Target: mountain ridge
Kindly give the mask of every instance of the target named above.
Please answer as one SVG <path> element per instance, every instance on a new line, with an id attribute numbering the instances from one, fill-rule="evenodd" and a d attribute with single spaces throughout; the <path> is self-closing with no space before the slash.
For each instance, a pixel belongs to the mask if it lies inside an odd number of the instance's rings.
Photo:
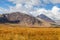
<path id="1" fill-rule="evenodd" d="M 47 22 L 46 22 L 42 19 L 40 19 L 31 15 L 26 14 L 18 12 L 14 12 L 9 14 L 5 14 L 1 15 L 3 16 L 3 18 L 7 19 L 8 23 L 16 23 L 20 25 L 24 25 L 32 27 L 50 27 L 51 25 Z M 48 25 L 47 26 L 47 24 L 48 24 Z"/>
<path id="2" fill-rule="evenodd" d="M 46 21 L 47 22 L 51 23 L 55 23 L 56 22 L 47 16 L 43 14 L 38 15 L 37 17 L 42 19 Z"/>

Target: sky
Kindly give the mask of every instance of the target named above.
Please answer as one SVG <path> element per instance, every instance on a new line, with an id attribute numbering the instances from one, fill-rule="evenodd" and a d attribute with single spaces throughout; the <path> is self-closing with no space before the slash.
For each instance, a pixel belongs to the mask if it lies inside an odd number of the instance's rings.
<path id="1" fill-rule="evenodd" d="M 19 12 L 30 14 L 34 16 L 41 15 L 39 14 L 44 14 L 51 18 L 51 19 L 56 20 L 60 20 L 59 16 L 60 18 L 60 0 L 0 0 L 0 14 L 6 13 Z"/>

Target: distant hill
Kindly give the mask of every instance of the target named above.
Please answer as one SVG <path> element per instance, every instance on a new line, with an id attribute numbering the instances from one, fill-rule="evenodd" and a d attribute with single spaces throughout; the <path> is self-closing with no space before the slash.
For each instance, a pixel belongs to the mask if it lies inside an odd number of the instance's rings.
<path id="1" fill-rule="evenodd" d="M 56 22 L 47 16 L 43 14 L 38 15 L 37 17 L 42 19 L 46 21 L 47 22 L 51 23 L 55 23 Z"/>

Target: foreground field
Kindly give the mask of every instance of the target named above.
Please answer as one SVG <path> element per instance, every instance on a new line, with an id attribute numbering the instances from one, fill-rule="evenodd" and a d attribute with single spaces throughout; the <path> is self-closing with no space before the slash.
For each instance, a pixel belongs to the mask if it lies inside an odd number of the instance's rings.
<path id="1" fill-rule="evenodd" d="M 3 25 L 5 24 L 0 24 L 0 40 L 60 40 L 60 28 L 26 28 L 28 27 L 24 28 L 22 27 L 18 27 L 14 26 L 16 27 L 13 26 L 13 27 L 10 25 L 5 25 L 7 24 Z"/>

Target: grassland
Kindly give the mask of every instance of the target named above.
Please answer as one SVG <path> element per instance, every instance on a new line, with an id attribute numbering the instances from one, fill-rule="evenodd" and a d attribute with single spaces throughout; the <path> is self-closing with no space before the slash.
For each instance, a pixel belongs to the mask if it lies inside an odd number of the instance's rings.
<path id="1" fill-rule="evenodd" d="M 25 27 L 27 28 L 22 27 L 18 27 L 18 24 L 16 27 L 16 24 L 14 28 L 14 25 L 12 25 L 0 24 L 0 40 L 60 40 L 60 28 L 31 28 Z"/>

